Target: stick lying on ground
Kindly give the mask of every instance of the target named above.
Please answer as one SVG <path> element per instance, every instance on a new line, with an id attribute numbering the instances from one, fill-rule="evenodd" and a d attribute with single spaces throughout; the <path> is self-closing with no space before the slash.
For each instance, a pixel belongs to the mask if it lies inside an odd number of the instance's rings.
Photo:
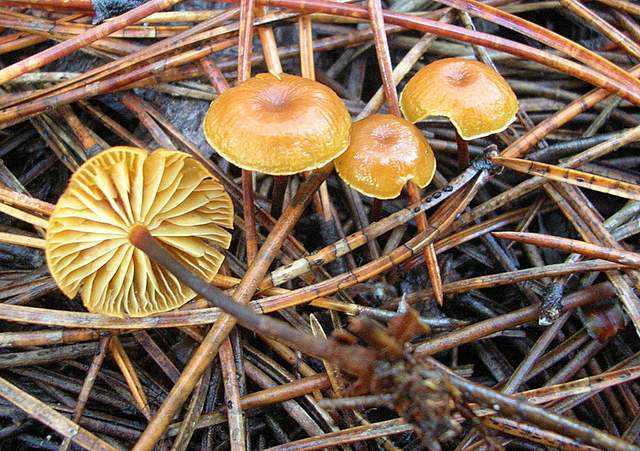
<path id="1" fill-rule="evenodd" d="M 222 291 L 194 275 L 169 254 L 144 226 L 135 226 L 130 231 L 129 238 L 132 244 L 143 251 L 152 259 L 161 264 L 188 286 L 216 306 L 235 317 L 240 324 L 250 329 L 288 343 L 304 352 L 336 363 L 343 369 L 360 377 L 365 377 L 374 385 L 373 378 L 377 377 L 373 372 L 373 366 L 381 353 L 356 345 L 346 345 L 334 339 L 324 339 L 301 332 L 283 322 L 267 316 L 257 314 L 249 308 L 236 302 Z M 633 450 L 639 449 L 622 440 L 585 425 L 548 412 L 543 409 L 498 393 L 491 389 L 476 384 L 463 378 L 449 374 L 438 366 L 429 369 L 428 373 L 443 371 L 441 377 L 448 378 L 449 382 L 471 399 L 497 409 L 500 412 L 518 416 L 544 428 L 579 438 L 588 443 L 608 449 Z M 416 368 L 416 374 L 423 376 L 427 374 L 419 369 L 425 366 L 410 359 L 406 362 L 400 360 L 397 364 Z"/>
<path id="2" fill-rule="evenodd" d="M 555 249 L 573 253 L 577 253 L 592 258 L 598 258 L 633 267 L 640 268 L 640 254 L 633 252 L 617 249 L 609 248 L 577 240 L 552 236 L 544 234 L 521 232 L 491 232 L 497 238 L 527 243 L 542 247 Z"/>

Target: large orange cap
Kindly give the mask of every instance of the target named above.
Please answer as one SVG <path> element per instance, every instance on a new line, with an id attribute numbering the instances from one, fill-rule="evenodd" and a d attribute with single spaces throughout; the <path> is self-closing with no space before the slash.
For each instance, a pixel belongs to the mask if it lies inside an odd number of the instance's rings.
<path id="1" fill-rule="evenodd" d="M 475 61 L 456 58 L 449 58 L 435 61 L 419 70 L 409 81 L 401 94 L 400 105 L 403 113 L 408 120 L 415 123 L 431 116 L 446 116 L 452 122 L 463 139 L 470 140 L 503 131 L 513 122 L 519 107 L 516 96 L 506 81 L 495 71 L 485 64 Z"/>
<path id="2" fill-rule="evenodd" d="M 264 73 L 256 76 L 243 83 L 224 92 L 212 103 L 204 121 L 204 132 L 209 143 L 223 157 L 241 168 L 273 175 L 289 175 L 323 166 L 345 151 L 348 145 L 351 117 L 340 98 L 329 88 L 317 82 L 293 75 Z"/>
<path id="3" fill-rule="evenodd" d="M 195 297 L 195 293 L 164 268 L 155 263 L 128 241 L 129 228 L 137 224 L 145 225 L 170 253 L 196 274 L 210 281 L 215 276 L 224 258 L 219 249 L 228 247 L 232 237 L 226 229 L 233 228 L 233 204 L 218 180 L 209 173 L 201 163 L 183 152 L 160 149 L 152 153 L 131 147 L 113 147 L 85 162 L 73 176 L 50 217 L 46 240 L 46 255 L 50 272 L 63 293 L 72 299 L 80 292 L 84 305 L 89 311 L 117 317 L 129 316 L 140 317 L 177 308 Z"/>
<path id="4" fill-rule="evenodd" d="M 335 166 L 338 173 L 345 182 L 363 194 L 380 199 L 390 199 L 398 196 L 406 182 L 410 180 L 421 188 L 429 184 L 434 174 L 436 163 L 432 150 L 423 134 L 416 127 L 406 120 L 392 115 L 372 115 L 353 124 L 351 134 L 351 142 L 346 152 L 336 159 Z"/>

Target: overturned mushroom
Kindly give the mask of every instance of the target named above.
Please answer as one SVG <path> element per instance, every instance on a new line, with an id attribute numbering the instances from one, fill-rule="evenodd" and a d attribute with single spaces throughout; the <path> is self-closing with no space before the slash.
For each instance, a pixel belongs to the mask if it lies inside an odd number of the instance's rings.
<path id="1" fill-rule="evenodd" d="M 177 308 L 193 298 L 195 293 L 164 268 L 151 261 L 145 254 L 130 244 L 128 236 L 131 228 L 137 225 L 143 226 L 166 247 L 173 256 L 205 280 L 212 280 L 225 257 L 218 248 L 227 248 L 232 240 L 228 229 L 233 228 L 233 209 L 232 202 L 220 183 L 197 161 L 183 152 L 161 149 L 152 152 L 130 147 L 113 147 L 88 160 L 73 176 L 51 215 L 46 240 L 46 258 L 52 275 L 63 293 L 72 299 L 80 292 L 85 307 L 92 312 L 121 317 L 125 316 L 140 317 Z"/>

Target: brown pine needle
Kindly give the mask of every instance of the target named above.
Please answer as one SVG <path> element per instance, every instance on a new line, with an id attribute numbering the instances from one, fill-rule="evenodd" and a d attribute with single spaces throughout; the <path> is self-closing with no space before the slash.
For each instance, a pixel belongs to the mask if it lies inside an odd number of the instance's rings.
<path id="1" fill-rule="evenodd" d="M 522 392 L 517 395 L 526 398 L 528 402 L 539 404 L 595 391 L 629 382 L 640 377 L 640 366 L 633 366 L 631 367 L 602 373 L 591 377 L 587 377 L 561 384 L 534 389 Z"/>
<path id="2" fill-rule="evenodd" d="M 390 113 L 398 117 L 402 117 L 399 105 L 398 97 L 393 78 L 393 71 L 387 38 L 384 26 L 384 21 L 382 7 L 380 0 L 369 0 L 368 4 L 372 29 L 374 34 L 374 41 L 385 97 Z M 431 242 L 423 251 L 427 272 L 433 288 L 434 298 L 439 305 L 443 305 L 443 296 L 441 275 L 434 246 Z M 410 204 L 420 200 L 420 192 L 418 186 L 409 181 L 406 188 Z M 426 215 L 424 212 L 416 216 L 416 225 L 419 232 L 424 232 L 428 226 Z"/>
<path id="3" fill-rule="evenodd" d="M 324 366 L 332 389 L 336 397 L 340 398 L 344 396 L 345 385 L 344 380 L 338 367 L 337 367 L 331 362 L 327 360 L 322 360 Z M 327 338 L 326 334 L 315 314 L 309 314 L 309 320 L 311 329 L 314 336 L 318 336 L 325 339 Z M 318 391 L 320 395 L 318 399 L 322 399 L 322 394 Z"/>
<path id="4" fill-rule="evenodd" d="M 0 85 L 1 85 L 21 75 L 35 70 L 49 63 L 57 60 L 72 53 L 76 50 L 142 19 L 151 14 L 170 7 L 179 2 L 179 0 L 152 0 L 129 11 L 111 20 L 105 22 L 89 29 L 85 32 L 38 53 L 25 58 L 14 64 L 0 70 Z"/>
<path id="5" fill-rule="evenodd" d="M 543 234 L 520 232 L 491 232 L 497 238 L 522 242 L 542 247 L 554 249 L 583 255 L 587 257 L 598 258 L 633 267 L 640 268 L 640 254 L 633 252 L 605 247 L 577 240 L 552 236 Z"/>
<path id="6" fill-rule="evenodd" d="M 151 419 L 151 412 L 147 400 L 136 372 L 131 361 L 118 338 L 114 336 L 109 344 L 109 348 L 128 385 L 132 395 L 141 412 L 144 414 L 147 419 Z"/>
<path id="7" fill-rule="evenodd" d="M 55 206 L 46 202 L 40 200 L 11 190 L 0 187 L 0 201 L 6 204 L 9 204 L 22 209 L 47 215 L 51 214 Z"/>
<path id="8" fill-rule="evenodd" d="M 71 440 L 82 448 L 100 451 L 114 451 L 118 449 L 84 429 L 41 401 L 11 383 L 4 378 L 0 378 L 0 396 L 26 413 L 32 418 L 46 425 L 63 436 L 71 438 Z"/>
<path id="9" fill-rule="evenodd" d="M 46 243 L 44 239 L 42 239 L 24 235 L 20 235 L 9 233 L 4 232 L 0 232 L 0 243 L 14 244 L 24 246 L 41 249 L 45 249 L 45 245 Z"/>
<path id="10" fill-rule="evenodd" d="M 556 181 L 563 182 L 601 192 L 633 200 L 640 200 L 640 186 L 633 184 L 587 173 L 582 171 L 562 168 L 558 166 L 515 158 L 511 158 L 496 156 L 490 156 L 492 162 L 508 168 L 515 171 L 531 175 L 544 177 Z"/>
<path id="11" fill-rule="evenodd" d="M 24 212 L 23 211 L 0 202 L 0 212 L 4 213 L 15 218 L 41 228 L 46 229 L 48 226 L 48 222 L 47 220 L 31 214 Z"/>

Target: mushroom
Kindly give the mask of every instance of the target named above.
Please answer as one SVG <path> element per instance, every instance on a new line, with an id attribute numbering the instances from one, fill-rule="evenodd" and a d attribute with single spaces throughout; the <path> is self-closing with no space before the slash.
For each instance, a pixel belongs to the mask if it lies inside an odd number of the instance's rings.
<path id="1" fill-rule="evenodd" d="M 152 261 L 129 242 L 129 232 L 135 226 L 144 226 L 179 261 L 208 282 L 216 275 L 224 257 L 218 248 L 228 248 L 232 237 L 227 229 L 233 228 L 233 204 L 218 180 L 207 171 L 204 166 L 186 153 L 162 149 L 150 153 L 145 150 L 129 147 L 113 147 L 90 159 L 75 172 L 50 217 L 46 238 L 46 257 L 51 274 L 63 293 L 72 299 L 80 292 L 84 305 L 89 311 L 117 317 L 141 317 L 177 308 L 193 298 L 195 293 L 164 268 Z"/>
<path id="2" fill-rule="evenodd" d="M 519 107 L 516 96 L 504 78 L 488 66 L 477 61 L 454 58 L 448 58 L 435 61 L 422 68 L 409 80 L 400 97 L 400 106 L 404 115 L 409 121 L 416 123 L 432 116 L 445 116 L 452 122 L 457 131 L 459 147 L 459 159 L 465 160 L 468 166 L 468 149 L 465 156 L 461 155 L 466 147 L 466 141 L 498 133 L 504 130 L 514 121 Z"/>
<path id="3" fill-rule="evenodd" d="M 204 121 L 204 130 L 207 141 L 224 158 L 241 168 L 273 175 L 289 175 L 322 167 L 344 152 L 348 146 L 351 117 L 341 100 L 331 89 L 317 82 L 297 76 L 285 74 L 264 73 L 259 74 L 243 83 L 224 92 L 211 104 Z"/>
<path id="4" fill-rule="evenodd" d="M 341 178 L 349 185 L 361 193 L 379 199 L 389 199 L 397 197 L 408 180 L 423 188 L 432 181 L 436 165 L 434 155 L 431 148 L 423 134 L 407 120 L 389 114 L 376 114 L 354 123 L 351 132 L 351 142 L 346 152 L 335 160 L 335 167 Z"/>

